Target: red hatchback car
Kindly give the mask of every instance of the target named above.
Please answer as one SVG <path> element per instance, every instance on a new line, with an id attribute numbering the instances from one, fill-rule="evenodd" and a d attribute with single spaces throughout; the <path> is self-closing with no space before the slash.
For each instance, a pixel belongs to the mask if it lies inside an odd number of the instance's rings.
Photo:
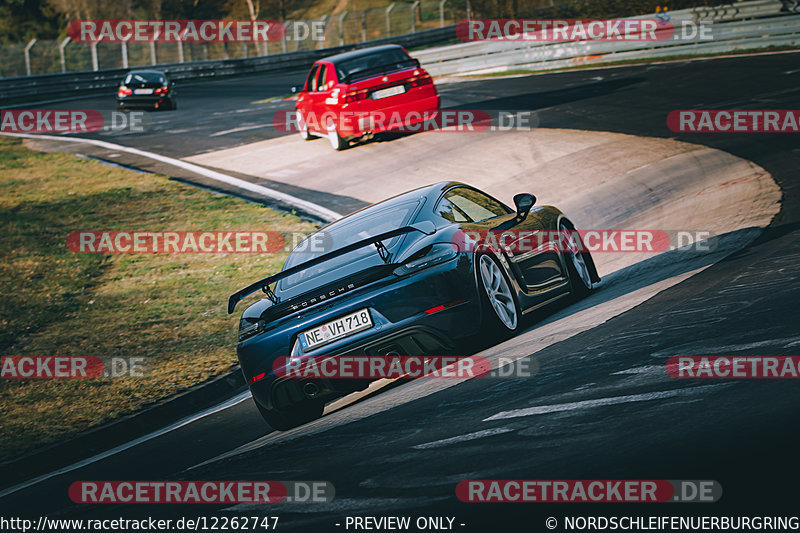
<path id="1" fill-rule="evenodd" d="M 377 133 L 389 131 L 419 131 L 425 120 L 432 124 L 439 116 L 440 100 L 431 76 L 421 67 L 419 61 L 410 57 L 403 47 L 396 45 L 386 45 L 343 53 L 319 60 L 312 67 L 296 102 L 298 128 L 302 137 L 308 141 L 314 136 L 327 137 L 335 150 L 345 149 L 351 140 L 371 136 Z"/>

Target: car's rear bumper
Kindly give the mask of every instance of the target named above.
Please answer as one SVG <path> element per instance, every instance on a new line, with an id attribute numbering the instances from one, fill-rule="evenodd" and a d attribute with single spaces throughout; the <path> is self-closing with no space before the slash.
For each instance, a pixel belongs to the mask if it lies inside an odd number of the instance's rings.
<path id="1" fill-rule="evenodd" d="M 351 115 L 351 120 L 342 120 L 339 133 L 345 140 L 364 136 L 370 134 L 394 131 L 420 131 L 417 125 L 427 122 L 435 129 L 435 122 L 440 110 L 440 98 L 437 94 L 406 103 L 374 110 L 361 110 L 352 107 L 349 111 Z"/>
<path id="2" fill-rule="evenodd" d="M 374 325 L 371 329 L 356 333 L 310 352 L 315 359 L 346 355 L 442 355 L 456 352 L 460 339 L 473 336 L 480 322 L 480 306 L 470 254 L 459 254 L 458 258 L 416 274 L 398 279 L 388 284 L 380 283 L 375 287 L 368 286 L 341 297 L 321 309 L 283 322 L 280 327 L 266 331 L 239 344 L 237 352 L 246 380 L 264 372 L 265 377 L 249 385 L 255 399 L 265 409 L 281 408 L 305 398 L 302 390 L 303 380 L 294 378 L 282 379 L 276 375 L 274 366 L 279 359 L 290 356 L 297 335 L 306 330 L 363 308 L 369 309 Z M 343 393 L 365 387 L 369 382 L 335 379 L 317 383 L 321 390 Z M 437 312 L 425 313 L 434 307 L 460 302 Z"/>
<path id="3" fill-rule="evenodd" d="M 158 108 L 171 101 L 171 96 L 160 96 L 137 96 L 133 97 L 117 98 L 117 102 L 118 106 L 129 108 L 155 108 L 158 104 Z"/>

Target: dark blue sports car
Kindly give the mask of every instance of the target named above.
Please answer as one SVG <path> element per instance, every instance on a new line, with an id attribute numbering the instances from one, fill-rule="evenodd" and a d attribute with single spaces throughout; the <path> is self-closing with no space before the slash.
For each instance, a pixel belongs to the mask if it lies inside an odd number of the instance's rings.
<path id="1" fill-rule="evenodd" d="M 493 235 L 529 236 L 541 233 L 578 235 L 573 224 L 556 207 L 535 205 L 535 196 L 525 193 L 514 196 L 515 210 L 481 191 L 459 182 L 444 182 L 407 192 L 353 213 L 321 229 L 326 247 L 313 253 L 301 243 L 289 256 L 281 272 L 254 283 L 229 297 L 228 310 L 231 314 L 239 301 L 256 291 L 263 291 L 267 297 L 250 305 L 243 313 L 239 329 L 238 358 L 256 404 L 266 421 L 277 430 L 289 429 L 320 416 L 326 402 L 369 385 L 363 380 L 287 379 L 275 370 L 276 361 L 300 357 L 326 358 L 340 355 L 399 356 L 440 355 L 462 351 L 477 335 L 510 335 L 519 329 L 523 315 L 563 297 L 585 295 L 599 279 L 591 254 L 580 246 L 540 246 L 523 248 L 506 239 L 491 239 Z"/>

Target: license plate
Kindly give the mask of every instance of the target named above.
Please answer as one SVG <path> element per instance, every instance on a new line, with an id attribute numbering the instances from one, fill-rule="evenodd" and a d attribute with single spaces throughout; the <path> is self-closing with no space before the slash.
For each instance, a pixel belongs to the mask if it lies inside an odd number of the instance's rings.
<path id="1" fill-rule="evenodd" d="M 148 95 L 153 94 L 154 90 L 155 89 L 149 88 L 142 88 L 140 89 L 136 89 L 132 92 L 137 95 Z"/>
<path id="2" fill-rule="evenodd" d="M 355 333 L 371 328 L 373 325 L 368 309 L 362 309 L 360 310 L 301 333 L 298 337 L 301 347 L 304 352 L 312 350 L 321 346 Z"/>
<path id="3" fill-rule="evenodd" d="M 391 87 L 384 89 L 379 90 L 372 93 L 372 98 L 375 100 L 384 98 L 404 93 L 406 88 L 402 85 Z"/>

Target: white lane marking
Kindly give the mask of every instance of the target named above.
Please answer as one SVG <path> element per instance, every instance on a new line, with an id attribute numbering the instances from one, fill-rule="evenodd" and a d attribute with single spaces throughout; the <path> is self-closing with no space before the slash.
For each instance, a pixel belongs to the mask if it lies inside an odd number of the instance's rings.
<path id="1" fill-rule="evenodd" d="M 249 126 L 244 126 L 222 131 L 214 133 L 209 135 L 209 137 L 215 137 L 237 132 L 263 128 L 270 127 L 274 127 L 274 124 L 271 123 L 267 124 L 261 124 Z"/>
<path id="2" fill-rule="evenodd" d="M 341 218 L 341 214 L 314 203 L 237 178 L 184 161 L 150 152 L 103 141 L 91 139 L 62 137 L 60 136 L 16 133 L 0 132 L 0 134 L 7 136 L 68 142 L 76 142 L 89 144 L 103 148 L 124 152 L 145 157 L 184 169 L 214 180 L 221 182 L 280 201 L 297 208 L 314 214 L 326 221 L 332 221 Z"/>
<path id="3" fill-rule="evenodd" d="M 662 374 L 666 375 L 666 370 L 664 366 L 658 365 L 647 365 L 623 370 L 611 373 L 610 375 L 647 374 Z"/>
<path id="4" fill-rule="evenodd" d="M 705 385 L 707 386 L 690 387 L 665 391 L 661 391 L 630 395 L 581 401 L 577 402 L 539 406 L 500 412 L 483 420 L 484 422 L 559 412 L 635 402 L 649 401 L 687 395 L 697 394 L 704 391 L 720 387 L 722 385 Z"/>
<path id="5" fill-rule="evenodd" d="M 514 431 L 514 429 L 509 427 L 502 427 L 500 428 L 494 428 L 475 432 L 445 439 L 434 441 L 412 446 L 412 448 L 421 450 L 442 447 L 452 444 L 474 440 L 486 437 Z"/>
<path id="6" fill-rule="evenodd" d="M 163 428 L 109 450 L 54 471 L 50 472 L 0 491 L 0 498 L 4 497 L 59 475 L 70 472 L 117 454 L 143 443 L 192 423 L 200 419 L 232 407 L 250 398 L 252 393 L 248 390 L 228 400 L 194 415 L 189 416 Z"/>

